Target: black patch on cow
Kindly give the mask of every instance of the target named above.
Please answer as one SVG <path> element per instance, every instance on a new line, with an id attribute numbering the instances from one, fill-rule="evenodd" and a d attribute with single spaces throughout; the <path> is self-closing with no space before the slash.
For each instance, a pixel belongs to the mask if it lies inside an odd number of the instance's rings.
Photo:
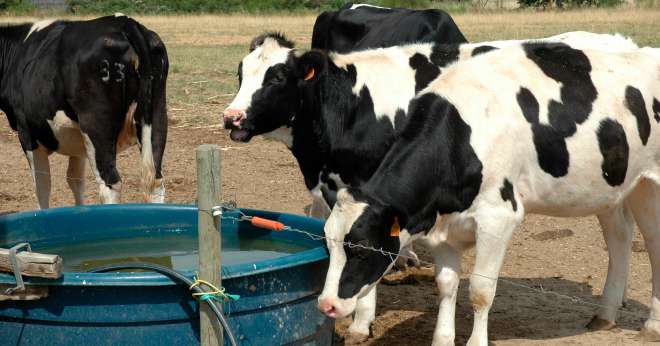
<path id="1" fill-rule="evenodd" d="M 598 94 L 590 75 L 592 67 L 588 57 L 581 51 L 562 43 L 524 43 L 523 47 L 527 57 L 532 60 L 546 75 L 561 84 L 560 95 L 561 101 L 551 100 L 548 104 L 548 125 L 540 124 L 538 120 L 538 101 L 530 102 L 534 95 L 527 89 L 522 87 L 517 97 L 520 106 L 526 118 L 531 124 L 539 163 L 542 169 L 554 177 L 560 177 L 568 174 L 569 156 L 566 146 L 565 139 L 575 134 L 578 125 L 586 121 L 593 108 L 593 103 L 596 99 Z M 530 121 L 531 113 L 535 113 L 536 121 Z"/>
<path id="2" fill-rule="evenodd" d="M 481 187 L 483 166 L 470 144 L 471 128 L 463 120 L 455 107 L 439 95 L 430 93 L 421 96 L 411 102 L 409 116 L 404 128 L 372 177 L 359 189 L 348 189 L 355 200 L 365 202 L 368 206 L 355 222 L 345 239 L 350 242 L 394 252 L 399 250 L 399 238 L 390 236 L 390 230 L 396 216 L 401 227 L 413 234 L 430 230 L 436 220 L 437 215 L 463 211 L 471 206 Z M 377 282 L 393 259 L 377 252 L 357 248 L 344 247 L 348 258 L 340 279 L 339 298 L 353 297 L 362 287 Z"/>
<path id="3" fill-rule="evenodd" d="M 513 186 L 509 180 L 505 178 L 503 182 L 503 186 L 500 188 L 500 192 L 501 196 L 504 201 L 510 201 L 513 209 L 515 211 L 517 211 L 517 202 L 516 202 L 513 190 Z"/>
<path id="4" fill-rule="evenodd" d="M 432 81 L 440 75 L 440 68 L 430 62 L 428 58 L 422 54 L 416 53 L 409 59 L 409 63 L 411 67 L 415 70 L 415 93 L 416 93 L 423 89 Z"/>
<path id="5" fill-rule="evenodd" d="M 336 185 L 334 189 L 324 184 L 322 185 L 321 186 L 321 190 L 322 196 L 328 206 L 331 208 L 335 205 L 337 198 L 337 192 Z"/>
<path id="6" fill-rule="evenodd" d="M 498 49 L 499 48 L 491 46 L 486 45 L 482 46 L 479 46 L 473 49 L 471 56 L 474 57 L 480 54 L 486 53 L 490 51 Z"/>
<path id="7" fill-rule="evenodd" d="M 399 132 L 404 127 L 406 118 L 406 112 L 402 109 L 398 109 L 395 114 L 394 123 L 395 128 L 396 132 Z"/>
<path id="8" fill-rule="evenodd" d="M 603 162 L 601 166 L 603 177 L 610 186 L 620 186 L 625 180 L 628 162 L 629 149 L 625 132 L 621 124 L 612 119 L 603 119 L 600 123 L 597 133 L 600 151 L 603 156 Z"/>
<path id="9" fill-rule="evenodd" d="M 659 99 L 654 98 L 653 101 L 653 106 L 654 118 L 656 122 L 660 122 L 660 101 L 657 100 Z"/>
<path id="10" fill-rule="evenodd" d="M 643 145 L 646 145 L 650 134 L 650 122 L 643 96 L 640 90 L 631 86 L 627 86 L 625 92 L 626 106 L 636 118 L 639 135 Z"/>
<path id="11" fill-rule="evenodd" d="M 560 177 L 566 175 L 568 171 L 569 161 L 569 155 L 564 137 L 561 132 L 557 131 L 551 126 L 539 123 L 539 104 L 535 97 L 529 89 L 522 87 L 517 95 L 517 101 L 525 118 L 531 125 L 532 133 L 539 164 L 542 169 L 554 177 Z"/>
<path id="12" fill-rule="evenodd" d="M 251 42 L 249 48 L 250 52 L 254 51 L 257 47 L 261 46 L 268 37 L 277 41 L 278 45 L 285 48 L 294 48 L 294 43 L 286 38 L 284 34 L 280 32 L 266 32 L 254 38 Z"/>
<path id="13" fill-rule="evenodd" d="M 436 94 L 431 93 L 422 95 L 411 102 L 409 113 L 406 123 L 394 144 L 376 172 L 363 188 L 369 194 L 375 196 L 393 206 L 399 214 L 402 227 L 406 224 L 413 228 L 407 230 L 412 233 L 428 231 L 435 222 L 436 213 L 447 214 L 468 209 L 478 192 L 482 181 L 482 164 L 470 144 L 471 128 L 463 120 L 455 107 L 445 99 Z"/>
<path id="14" fill-rule="evenodd" d="M 458 61 L 460 53 L 460 45 L 454 44 L 435 44 L 432 49 L 430 57 L 431 62 L 439 67 L 445 67 L 457 61 Z"/>

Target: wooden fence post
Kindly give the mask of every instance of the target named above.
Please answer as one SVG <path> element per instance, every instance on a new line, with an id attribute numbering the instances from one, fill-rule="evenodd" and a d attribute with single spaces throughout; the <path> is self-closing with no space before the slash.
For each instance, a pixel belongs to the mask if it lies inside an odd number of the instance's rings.
<path id="1" fill-rule="evenodd" d="M 199 253 L 199 278 L 207 281 L 218 287 L 221 287 L 221 244 L 220 219 L 213 217 L 211 209 L 220 204 L 221 190 L 221 156 L 220 146 L 204 144 L 198 147 L 196 151 L 197 171 L 198 225 Z M 223 329 L 213 322 L 216 318 L 206 303 L 200 303 L 200 338 L 202 346 L 214 346 L 223 345 Z"/>

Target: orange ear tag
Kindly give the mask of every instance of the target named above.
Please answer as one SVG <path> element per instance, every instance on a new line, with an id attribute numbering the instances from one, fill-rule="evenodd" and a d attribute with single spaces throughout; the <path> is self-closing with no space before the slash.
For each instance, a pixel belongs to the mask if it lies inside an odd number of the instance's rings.
<path id="1" fill-rule="evenodd" d="M 399 237 L 400 233 L 400 226 L 398 222 L 398 218 L 396 217 L 395 216 L 394 222 L 391 228 L 390 236 L 395 237 Z"/>
<path id="2" fill-rule="evenodd" d="M 314 68 L 310 68 L 304 78 L 305 81 L 311 80 L 315 75 L 315 70 Z"/>

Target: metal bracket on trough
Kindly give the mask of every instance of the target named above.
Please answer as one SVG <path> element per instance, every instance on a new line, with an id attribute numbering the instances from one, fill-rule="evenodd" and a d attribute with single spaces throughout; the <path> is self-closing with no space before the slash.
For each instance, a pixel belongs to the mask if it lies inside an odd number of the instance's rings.
<path id="1" fill-rule="evenodd" d="M 5 294 L 10 295 L 17 291 L 25 291 L 25 286 L 22 277 L 20 265 L 18 260 L 16 256 L 18 250 L 25 248 L 29 252 L 31 252 L 31 248 L 30 244 L 26 242 L 27 243 L 20 243 L 9 249 L 9 256 L 11 263 L 16 282 L 16 287 L 11 287 L 5 290 Z"/>

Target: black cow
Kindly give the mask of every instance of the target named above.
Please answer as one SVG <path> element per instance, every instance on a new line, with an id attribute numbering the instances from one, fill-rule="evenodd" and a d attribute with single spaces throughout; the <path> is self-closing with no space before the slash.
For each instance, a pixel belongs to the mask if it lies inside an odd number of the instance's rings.
<path id="1" fill-rule="evenodd" d="M 417 42 L 460 43 L 468 42 L 451 17 L 444 11 L 431 9 L 425 10 L 415 10 L 400 8 L 393 9 L 361 4 L 349 4 L 336 11 L 327 11 L 318 16 L 314 25 L 311 48 L 345 53 L 361 49 L 385 47 Z"/>
<path id="2" fill-rule="evenodd" d="M 32 24 L 12 25 L 0 28 L 0 78 L 0 108 L 6 115 L 12 129 L 16 130 L 34 177 L 39 208 L 49 208 L 50 172 L 48 156 L 54 152 L 69 156 L 67 179 L 77 204 L 84 203 L 84 158 L 87 157 L 100 188 L 101 203 L 119 203 L 121 181 L 116 166 L 116 154 L 139 140 L 141 151 L 141 181 L 147 200 L 161 203 L 164 198 L 161 167 L 167 132 L 167 123 L 165 91 L 169 63 L 165 47 L 159 36 L 129 17 L 119 14 L 87 21 L 43 21 Z"/>

